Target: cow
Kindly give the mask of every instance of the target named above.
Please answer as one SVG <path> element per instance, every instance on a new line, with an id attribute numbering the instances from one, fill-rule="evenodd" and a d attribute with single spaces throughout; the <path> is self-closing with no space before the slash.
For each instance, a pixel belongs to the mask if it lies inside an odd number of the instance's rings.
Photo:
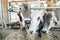
<path id="1" fill-rule="evenodd" d="M 54 11 L 52 11 L 52 9 L 46 9 L 45 15 L 44 13 L 43 20 L 44 20 L 44 26 L 45 28 L 41 29 L 46 31 L 46 33 L 49 33 L 49 31 L 52 27 L 56 26 L 58 24 L 58 22 L 56 17 Z M 46 28 L 46 29 L 45 29 Z"/>

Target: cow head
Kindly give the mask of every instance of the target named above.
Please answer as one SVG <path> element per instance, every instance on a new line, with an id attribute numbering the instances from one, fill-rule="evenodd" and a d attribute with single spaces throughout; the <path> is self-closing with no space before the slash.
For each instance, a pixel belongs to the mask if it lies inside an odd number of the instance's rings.
<path id="1" fill-rule="evenodd" d="M 22 23 L 22 27 L 24 28 L 28 27 L 28 30 L 31 22 L 31 17 L 30 8 L 28 4 L 26 3 L 22 3 L 21 7 L 19 8 L 21 11 L 21 13 L 20 11 L 18 15 L 20 19 L 20 20 Z"/>
<path id="2" fill-rule="evenodd" d="M 33 34 L 37 33 L 37 30 L 40 28 L 38 27 L 40 22 L 43 22 L 43 18 L 44 10 L 40 9 L 42 10 L 32 10 L 31 13 L 31 20 L 32 18 L 31 23 L 29 30 L 30 33 Z"/>

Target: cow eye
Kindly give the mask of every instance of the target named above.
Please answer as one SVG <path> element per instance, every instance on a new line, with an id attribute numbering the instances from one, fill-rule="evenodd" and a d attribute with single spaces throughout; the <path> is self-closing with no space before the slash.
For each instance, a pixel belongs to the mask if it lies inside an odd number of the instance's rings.
<path id="1" fill-rule="evenodd" d="M 41 18 L 39 17 L 36 19 L 39 20 Z"/>

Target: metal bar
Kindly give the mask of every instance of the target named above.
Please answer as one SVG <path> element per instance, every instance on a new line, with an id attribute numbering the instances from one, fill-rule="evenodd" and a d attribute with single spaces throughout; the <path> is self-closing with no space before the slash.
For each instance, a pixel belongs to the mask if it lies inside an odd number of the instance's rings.
<path id="1" fill-rule="evenodd" d="M 3 10 L 2 6 L 3 8 L 2 1 L 2 0 L 1 1 L 1 9 L 2 17 L 1 15 L 2 27 L 3 30 L 4 21 L 3 20 Z"/>
<path id="2" fill-rule="evenodd" d="M 49 30 L 54 31 L 52 30 L 59 31 L 60 31 L 60 27 L 53 27 Z"/>
<path id="3" fill-rule="evenodd" d="M 30 8 L 33 9 L 38 10 L 42 9 L 51 8 L 53 9 L 60 8 L 60 7 L 38 7 L 40 8 L 37 7 L 35 8 Z"/>
<path id="4" fill-rule="evenodd" d="M 40 0 L 38 0 L 38 7 L 40 7 Z"/>

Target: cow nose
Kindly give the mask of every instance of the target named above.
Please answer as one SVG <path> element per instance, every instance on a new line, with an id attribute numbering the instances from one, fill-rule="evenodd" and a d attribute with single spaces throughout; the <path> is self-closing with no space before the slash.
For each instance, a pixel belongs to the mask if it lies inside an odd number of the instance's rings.
<path id="1" fill-rule="evenodd" d="M 30 24 L 31 22 L 31 20 L 25 20 L 25 24 Z"/>
<path id="2" fill-rule="evenodd" d="M 47 31 L 43 31 L 42 29 L 42 33 L 45 33 L 45 35 Z"/>

